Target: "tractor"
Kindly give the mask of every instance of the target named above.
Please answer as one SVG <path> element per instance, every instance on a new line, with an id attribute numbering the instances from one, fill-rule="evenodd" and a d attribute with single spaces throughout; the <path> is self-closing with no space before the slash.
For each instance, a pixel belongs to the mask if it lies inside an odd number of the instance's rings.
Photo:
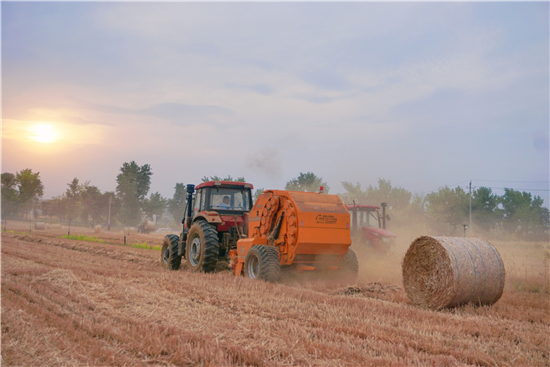
<path id="1" fill-rule="evenodd" d="M 183 229 L 180 235 L 167 235 L 164 239 L 161 254 L 161 263 L 170 270 L 178 270 L 181 265 L 182 257 L 186 259 L 188 267 L 192 271 L 213 272 L 219 260 L 226 257 L 231 249 L 235 249 L 237 241 L 246 236 L 246 220 L 252 204 L 251 190 L 254 186 L 248 183 L 228 181 L 208 181 L 195 186 L 191 184 L 187 185 L 187 202 L 182 221 Z"/>
<path id="2" fill-rule="evenodd" d="M 386 229 L 386 221 L 391 219 L 386 213 L 386 203 L 381 203 L 382 211 L 382 215 L 379 214 L 380 207 L 369 205 L 359 205 L 355 204 L 347 205 L 347 208 L 351 215 L 351 221 L 352 225 L 351 230 L 352 236 L 360 238 L 362 243 L 368 244 L 378 252 L 386 254 L 395 243 L 396 235 Z"/>
<path id="3" fill-rule="evenodd" d="M 355 253 L 349 248 L 351 244 L 349 211 L 338 196 L 318 193 L 277 190 L 267 190 L 262 193 L 252 208 L 251 184 L 231 181 L 208 181 L 197 186 L 187 185 L 187 203 L 183 221 L 183 230 L 180 235 L 167 235 L 164 239 L 161 254 L 161 265 L 172 270 L 178 270 L 184 257 L 191 272 L 213 272 L 219 260 L 228 260 L 236 275 L 273 282 L 279 281 L 281 271 L 292 270 L 300 273 L 306 271 L 330 272 L 353 283 L 358 276 L 358 262 Z"/>

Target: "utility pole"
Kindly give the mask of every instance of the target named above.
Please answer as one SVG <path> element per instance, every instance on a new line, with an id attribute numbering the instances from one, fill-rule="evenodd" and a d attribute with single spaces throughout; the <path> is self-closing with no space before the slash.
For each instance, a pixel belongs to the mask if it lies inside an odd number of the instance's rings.
<path id="1" fill-rule="evenodd" d="M 107 230 L 110 231 L 110 223 L 111 209 L 112 195 L 110 195 L 109 198 L 109 202 L 108 219 Z"/>
<path id="2" fill-rule="evenodd" d="M 469 227 L 471 230 L 472 226 L 472 182 L 470 179 L 469 188 L 470 193 L 469 204 Z"/>
<path id="3" fill-rule="evenodd" d="M 30 221 L 29 234 L 32 234 L 32 223 L 34 219 L 35 207 L 35 198 L 33 198 L 32 201 L 32 209 L 30 217 Z"/>

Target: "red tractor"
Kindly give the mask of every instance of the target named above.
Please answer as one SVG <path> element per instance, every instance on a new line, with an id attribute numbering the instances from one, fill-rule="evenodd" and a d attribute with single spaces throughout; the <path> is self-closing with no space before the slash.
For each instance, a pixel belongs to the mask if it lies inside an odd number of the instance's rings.
<path id="1" fill-rule="evenodd" d="M 357 205 L 355 204 L 347 205 L 347 208 L 351 216 L 351 230 L 352 236 L 360 236 L 360 237 L 364 243 L 368 243 L 377 251 L 385 253 L 389 251 L 390 247 L 395 244 L 396 235 L 386 229 L 386 220 L 389 220 L 389 216 L 385 214 L 386 203 L 382 203 L 382 215 L 379 214 L 380 207 L 369 205 Z"/>
<path id="2" fill-rule="evenodd" d="M 253 185 L 248 183 L 228 181 L 210 181 L 196 185 L 187 185 L 187 202 L 182 221 L 183 229 L 180 235 L 167 235 L 164 239 L 161 254 L 161 262 L 167 269 L 176 270 L 180 268 L 182 257 L 187 260 L 188 267 L 192 271 L 198 271 L 211 272 L 215 270 L 218 260 L 226 258 L 230 250 L 235 250 L 239 239 L 246 237 L 248 216 L 252 203 L 251 189 L 253 189 Z"/>

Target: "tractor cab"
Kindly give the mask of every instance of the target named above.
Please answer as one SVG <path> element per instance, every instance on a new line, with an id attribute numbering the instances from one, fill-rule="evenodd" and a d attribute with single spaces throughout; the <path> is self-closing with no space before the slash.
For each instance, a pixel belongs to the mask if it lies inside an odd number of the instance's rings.
<path id="1" fill-rule="evenodd" d="M 208 181 L 195 186 L 191 184 L 187 185 L 187 201 L 182 221 L 183 229 L 179 237 L 167 240 L 163 244 L 162 263 L 172 269 L 178 268 L 183 256 L 187 261 L 189 268 L 193 271 L 213 271 L 219 258 L 224 258 L 229 251 L 236 248 L 237 241 L 247 236 L 248 214 L 252 205 L 252 193 L 253 185 L 248 183 L 229 181 Z M 170 248 L 175 246 L 175 250 L 170 253 Z"/>
<path id="2" fill-rule="evenodd" d="M 361 238 L 362 242 L 369 243 L 375 250 L 382 252 L 387 252 L 391 246 L 395 243 L 396 235 L 386 229 L 386 221 L 389 220 L 389 216 L 385 214 L 386 203 L 382 203 L 382 215 L 380 215 L 380 207 L 369 205 L 358 205 L 354 204 L 346 205 L 351 217 L 351 232 L 352 236 Z"/>
<path id="3" fill-rule="evenodd" d="M 210 181 L 199 184 L 196 189 L 193 207 L 193 212 L 195 216 L 202 212 L 213 211 L 217 212 L 221 215 L 241 215 L 246 212 L 249 212 L 252 205 L 252 199 L 251 190 L 253 186 L 247 183 L 227 181 Z"/>
<path id="4" fill-rule="evenodd" d="M 184 231 L 192 226 L 192 224 L 199 220 L 205 221 L 215 227 L 218 232 L 227 232 L 232 227 L 238 226 L 244 228 L 244 222 L 252 205 L 252 193 L 253 185 L 248 183 L 229 181 L 207 181 L 196 186 L 187 184 L 187 202 L 182 222 L 184 225 Z"/>

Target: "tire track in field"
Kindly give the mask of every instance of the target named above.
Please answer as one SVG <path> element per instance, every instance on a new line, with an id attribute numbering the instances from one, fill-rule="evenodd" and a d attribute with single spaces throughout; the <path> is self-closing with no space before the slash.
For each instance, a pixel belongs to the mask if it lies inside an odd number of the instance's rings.
<path id="1" fill-rule="evenodd" d="M 3 237 L 6 236 L 25 243 L 33 243 L 48 246 L 54 246 L 79 252 L 93 254 L 115 260 L 119 260 L 138 264 L 151 265 L 156 265 L 157 261 L 154 259 L 155 255 L 159 256 L 159 252 L 154 250 L 137 249 L 130 247 L 119 248 L 120 245 L 114 245 L 98 243 L 93 243 L 79 242 L 72 240 L 45 240 L 37 236 L 12 234 L 2 234 Z M 6 252 L 3 245 L 2 252 Z M 147 251 L 152 253 L 141 253 Z"/>

